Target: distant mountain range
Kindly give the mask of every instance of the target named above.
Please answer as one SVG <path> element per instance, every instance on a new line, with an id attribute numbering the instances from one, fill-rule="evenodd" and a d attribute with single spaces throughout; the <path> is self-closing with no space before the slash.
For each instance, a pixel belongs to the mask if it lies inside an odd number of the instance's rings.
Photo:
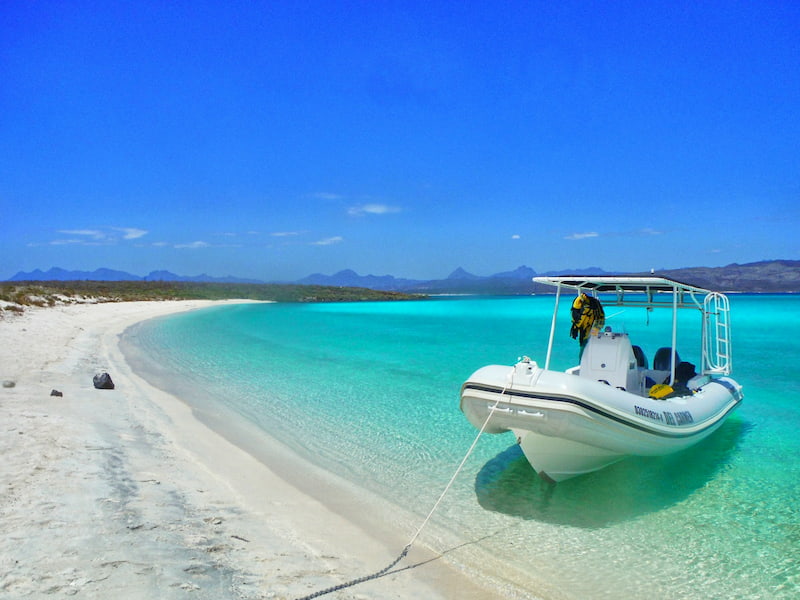
<path id="1" fill-rule="evenodd" d="M 471 274 L 460 267 L 456 269 L 445 279 L 433 280 L 416 280 L 397 278 L 390 275 L 377 276 L 371 275 L 361 276 L 351 270 L 344 270 L 332 275 L 314 274 L 295 282 L 299 284 L 311 284 L 331 286 L 344 286 L 365 287 L 371 289 L 412 293 L 437 294 L 481 294 L 504 295 L 527 294 L 533 291 L 532 277 L 539 275 L 556 275 L 562 272 L 538 273 L 528 266 L 521 266 L 514 270 L 486 276 Z M 609 275 L 614 274 L 595 267 L 577 270 L 582 274 L 601 275 Z"/>
<path id="2" fill-rule="evenodd" d="M 605 271 L 596 267 L 539 273 L 526 266 L 520 266 L 514 270 L 487 276 L 474 275 L 459 267 L 446 278 L 437 280 L 415 280 L 395 277 L 391 275 L 361 275 L 350 269 L 340 271 L 332 275 L 314 274 L 297 281 L 280 283 L 366 288 L 376 290 L 431 294 L 478 294 L 511 295 L 550 291 L 552 289 L 533 285 L 531 280 L 535 276 L 571 274 L 590 275 L 615 275 L 624 273 Z M 743 264 L 733 264 L 722 267 L 698 267 L 664 270 L 659 270 L 655 274 L 710 289 L 737 292 L 800 292 L 800 261 L 788 260 L 772 260 Z M 268 283 L 260 280 L 232 277 L 213 277 L 204 274 L 190 277 L 177 275 L 168 271 L 154 271 L 143 277 L 110 269 L 98 269 L 94 271 L 68 271 L 57 267 L 46 271 L 19 272 L 7 281 L 60 281 L 83 280 L 106 281 L 170 281 L 236 283 Z M 650 272 L 634 274 L 649 276 Z"/>
<path id="3" fill-rule="evenodd" d="M 67 270 L 55 267 L 45 271 L 38 269 L 31 272 L 19 272 L 7 281 L 13 282 L 22 281 L 156 281 L 214 282 L 221 283 L 266 283 L 260 280 L 239 278 L 230 276 L 226 277 L 214 277 L 203 274 L 195 276 L 181 276 L 165 270 L 154 271 L 143 277 L 126 272 L 104 268 L 100 268 L 90 272 L 89 271 Z"/>
<path id="4" fill-rule="evenodd" d="M 734 263 L 723 267 L 696 267 L 657 271 L 658 275 L 714 290 L 739 292 L 782 293 L 800 293 L 800 260 L 769 260 L 743 264 Z"/>

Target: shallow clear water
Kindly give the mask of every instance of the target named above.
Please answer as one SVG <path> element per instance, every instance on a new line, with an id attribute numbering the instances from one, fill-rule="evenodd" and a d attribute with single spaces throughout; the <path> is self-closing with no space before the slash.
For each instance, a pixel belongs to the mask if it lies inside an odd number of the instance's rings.
<path id="1" fill-rule="evenodd" d="M 800 343 L 794 317 L 800 310 L 800 296 L 733 296 L 732 303 L 734 376 L 745 388 L 745 402 L 717 433 L 689 451 L 663 458 L 631 458 L 599 472 L 550 486 L 540 481 L 520 453 L 511 434 L 484 436 L 420 541 L 444 552 L 455 563 L 500 574 L 538 595 L 577 598 L 794 598 L 800 594 L 800 509 L 796 498 L 800 476 Z M 436 500 L 477 433 L 458 410 L 459 386 L 474 370 L 486 364 L 512 364 L 524 354 L 543 364 L 552 312 L 552 297 L 481 298 L 470 297 L 394 303 L 234 305 L 193 312 L 142 324 L 129 336 L 165 370 L 178 373 L 182 383 L 203 391 L 208 401 L 236 411 L 305 457 L 402 507 L 411 534 Z M 609 324 L 630 331 L 651 359 L 658 346 L 670 344 L 668 311 L 606 308 Z M 562 319 L 550 368 L 565 369 L 577 361 L 577 344 L 568 337 L 568 301 L 562 301 Z M 680 357 L 699 365 L 699 336 L 679 337 Z M 683 319 L 698 324 L 693 311 Z"/>

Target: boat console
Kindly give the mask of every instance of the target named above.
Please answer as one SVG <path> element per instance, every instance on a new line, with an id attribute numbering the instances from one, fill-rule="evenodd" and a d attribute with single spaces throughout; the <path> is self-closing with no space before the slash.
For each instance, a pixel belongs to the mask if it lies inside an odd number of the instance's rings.
<path id="1" fill-rule="evenodd" d="M 657 383 L 668 383 L 672 372 L 670 361 L 672 352 L 670 348 L 660 348 L 656 355 L 652 369 L 648 368 L 647 360 L 640 348 L 632 345 L 627 333 L 615 332 L 607 326 L 604 331 L 592 334 L 589 338 L 582 354 L 580 366 L 567 372 L 586 378 L 604 383 L 616 388 L 646 397 L 651 387 Z"/>
<path id="2" fill-rule="evenodd" d="M 586 378 L 603 382 L 613 387 L 638 393 L 641 387 L 641 376 L 637 368 L 637 361 L 628 334 L 611 331 L 611 327 L 606 327 L 604 331 L 600 332 L 596 335 L 590 335 L 581 357 L 580 368 L 576 374 Z"/>

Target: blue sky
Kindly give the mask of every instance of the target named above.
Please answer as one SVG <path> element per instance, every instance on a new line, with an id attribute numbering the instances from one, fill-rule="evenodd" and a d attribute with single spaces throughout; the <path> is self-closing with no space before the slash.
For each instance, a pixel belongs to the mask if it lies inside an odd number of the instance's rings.
<path id="1" fill-rule="evenodd" d="M 192 2 L 3 2 L 0 6 L 0 280 L 32 268 L 119 269 L 142 275 L 156 269 L 283 280 L 351 268 L 360 273 L 418 278 L 443 278 L 458 266 L 483 276 L 526 264 L 539 272 L 592 266 L 632 271 L 800 257 L 800 4 L 793 2 L 544 2 L 338 1 Z"/>

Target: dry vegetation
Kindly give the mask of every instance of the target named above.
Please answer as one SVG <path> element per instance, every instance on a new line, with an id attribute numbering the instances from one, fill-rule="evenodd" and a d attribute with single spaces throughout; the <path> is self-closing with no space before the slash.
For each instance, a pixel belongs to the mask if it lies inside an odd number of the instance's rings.
<path id="1" fill-rule="evenodd" d="M 236 299 L 268 300 L 282 302 L 339 302 L 399 300 L 418 299 L 423 296 L 372 290 L 363 288 L 270 284 L 240 284 L 151 281 L 58 281 L 54 282 L 20 282 L 0 284 L 0 307 L 6 311 L 23 312 L 27 306 L 43 307 L 79 303 L 176 300 L 187 299 L 206 299 L 211 300 Z"/>

